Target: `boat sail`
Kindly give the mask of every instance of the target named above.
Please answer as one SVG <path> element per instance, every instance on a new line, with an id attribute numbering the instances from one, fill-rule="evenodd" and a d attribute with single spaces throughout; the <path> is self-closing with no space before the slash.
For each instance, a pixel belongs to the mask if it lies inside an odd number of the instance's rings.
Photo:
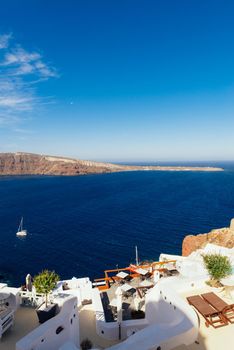
<path id="1" fill-rule="evenodd" d="M 23 229 L 23 217 L 22 217 L 20 222 L 18 230 L 16 234 L 18 236 L 26 236 L 27 234 L 27 230 L 25 229 Z"/>

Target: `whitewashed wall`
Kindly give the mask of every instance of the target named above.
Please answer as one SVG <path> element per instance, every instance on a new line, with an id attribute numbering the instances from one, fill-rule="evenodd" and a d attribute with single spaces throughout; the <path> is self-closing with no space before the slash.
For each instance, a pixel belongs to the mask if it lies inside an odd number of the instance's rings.
<path id="1" fill-rule="evenodd" d="M 79 348 L 79 323 L 77 303 L 77 298 L 68 296 L 60 300 L 61 305 L 61 310 L 58 315 L 44 323 L 38 327 L 16 343 L 16 350 L 58 350 L 60 346 L 70 340 L 73 343 Z M 62 327 L 62 331 L 57 334 L 59 327 Z"/>

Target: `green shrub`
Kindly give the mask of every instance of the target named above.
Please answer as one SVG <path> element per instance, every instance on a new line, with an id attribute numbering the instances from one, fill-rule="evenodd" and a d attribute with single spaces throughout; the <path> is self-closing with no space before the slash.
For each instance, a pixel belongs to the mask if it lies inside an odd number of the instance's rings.
<path id="1" fill-rule="evenodd" d="M 60 278 L 54 271 L 44 270 L 36 276 L 34 277 L 33 282 L 37 292 L 40 293 L 44 294 L 45 296 L 46 308 L 47 306 L 48 302 L 48 295 L 56 286 L 56 285 Z"/>
<path id="2" fill-rule="evenodd" d="M 228 276 L 232 273 L 232 268 L 231 263 L 228 257 L 218 254 L 205 254 L 207 255 L 203 255 L 203 259 L 206 269 L 207 269 L 210 276 L 211 280 L 216 281 L 221 281 L 219 280 Z"/>

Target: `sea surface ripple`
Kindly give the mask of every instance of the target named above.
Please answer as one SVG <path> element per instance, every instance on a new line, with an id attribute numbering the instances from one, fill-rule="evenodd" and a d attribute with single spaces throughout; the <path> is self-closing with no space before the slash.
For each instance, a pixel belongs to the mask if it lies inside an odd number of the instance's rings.
<path id="1" fill-rule="evenodd" d="M 135 245 L 138 246 L 140 260 L 157 260 L 160 253 L 181 254 L 182 241 L 185 235 L 207 232 L 214 228 L 229 226 L 230 219 L 234 217 L 234 163 L 214 164 L 225 167 L 225 172 L 162 172 L 146 171 L 72 177 L 48 177 L 44 176 L 0 177 L 0 282 L 6 281 L 14 285 L 23 284 L 27 273 L 35 274 L 45 268 L 54 269 L 63 278 L 90 276 L 92 278 L 103 277 L 103 269 L 125 266 L 134 261 Z M 24 238 L 15 237 L 21 216 L 24 217 L 25 227 L 28 231 L 28 236 Z"/>

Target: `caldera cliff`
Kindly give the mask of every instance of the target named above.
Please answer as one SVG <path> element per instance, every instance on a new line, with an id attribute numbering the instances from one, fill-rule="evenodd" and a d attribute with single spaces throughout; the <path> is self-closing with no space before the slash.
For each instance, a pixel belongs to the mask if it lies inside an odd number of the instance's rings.
<path id="1" fill-rule="evenodd" d="M 189 235 L 184 238 L 182 245 L 182 255 L 184 256 L 188 256 L 194 251 L 198 249 L 203 248 L 205 247 L 207 243 L 210 243 L 229 248 L 233 248 L 234 246 L 234 219 L 232 219 L 230 225 L 230 227 L 226 227 L 218 229 L 215 229 L 207 233 L 195 235 Z"/>

